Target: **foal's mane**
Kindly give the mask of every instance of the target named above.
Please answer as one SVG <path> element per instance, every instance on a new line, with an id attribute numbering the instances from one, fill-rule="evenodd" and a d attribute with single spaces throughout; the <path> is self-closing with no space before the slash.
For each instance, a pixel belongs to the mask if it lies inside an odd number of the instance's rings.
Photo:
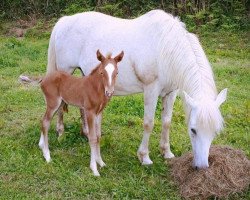
<path id="1" fill-rule="evenodd" d="M 101 65 L 101 63 L 99 64 L 91 71 L 90 75 L 92 75 L 96 73 Z"/>

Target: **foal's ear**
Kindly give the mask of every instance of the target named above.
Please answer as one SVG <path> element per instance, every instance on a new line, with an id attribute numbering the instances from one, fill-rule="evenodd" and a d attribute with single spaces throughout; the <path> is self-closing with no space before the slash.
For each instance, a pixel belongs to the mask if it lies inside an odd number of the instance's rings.
<path id="1" fill-rule="evenodd" d="M 97 59 L 102 62 L 105 60 L 105 57 L 103 56 L 99 50 L 99 48 L 96 53 L 97 55 Z"/>
<path id="2" fill-rule="evenodd" d="M 123 50 L 119 55 L 117 55 L 114 59 L 117 63 L 121 61 L 124 55 L 124 54 Z"/>

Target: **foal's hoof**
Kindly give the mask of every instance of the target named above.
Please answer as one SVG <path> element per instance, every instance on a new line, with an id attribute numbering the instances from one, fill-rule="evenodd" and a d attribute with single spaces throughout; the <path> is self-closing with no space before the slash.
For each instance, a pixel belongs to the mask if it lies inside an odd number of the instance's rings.
<path id="1" fill-rule="evenodd" d="M 97 177 L 100 176 L 99 172 L 97 171 L 93 171 L 93 175 Z"/>
<path id="2" fill-rule="evenodd" d="M 57 129 L 56 134 L 56 135 L 58 138 L 64 135 L 64 133 L 63 135 L 64 131 L 58 131 Z"/>
<path id="3" fill-rule="evenodd" d="M 99 161 L 98 163 L 101 168 L 106 166 L 106 165 L 103 161 Z"/>
<path id="4" fill-rule="evenodd" d="M 50 155 L 46 154 L 48 153 L 43 153 L 43 155 L 47 163 L 51 162 L 51 158 Z"/>

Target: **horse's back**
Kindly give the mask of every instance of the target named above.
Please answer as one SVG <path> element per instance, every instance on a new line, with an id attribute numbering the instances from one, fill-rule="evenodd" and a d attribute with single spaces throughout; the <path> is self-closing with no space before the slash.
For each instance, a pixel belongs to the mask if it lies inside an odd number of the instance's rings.
<path id="1" fill-rule="evenodd" d="M 123 61 L 119 64 L 119 75 L 116 86 L 116 92 L 118 87 L 122 91 L 127 90 L 124 88 L 136 88 L 120 94 L 126 94 L 139 92 L 143 91 L 143 84 L 149 84 L 157 79 L 159 73 L 166 74 L 158 71 L 158 61 L 160 52 L 159 45 L 162 45 L 161 36 L 168 33 L 162 27 L 168 26 L 167 29 L 171 31 L 173 27 L 179 27 L 179 29 L 183 29 L 182 23 L 171 15 L 159 10 L 154 10 L 134 19 L 122 19 L 95 12 L 87 12 L 81 13 L 71 16 L 67 16 L 60 19 L 54 28 L 55 34 L 56 62 L 60 69 L 71 73 L 73 68 L 80 67 L 84 74 L 88 75 L 97 64 L 96 53 L 97 49 L 100 49 L 106 55 L 109 51 L 117 55 L 122 49 L 125 54 Z"/>
<path id="2" fill-rule="evenodd" d="M 134 19 L 122 19 L 96 12 L 86 12 L 77 14 L 70 16 L 62 17 L 57 23 L 53 31 L 55 32 L 55 43 L 57 58 L 57 66 L 61 66 L 61 69 L 72 67 L 85 67 L 90 64 L 92 69 L 97 63 L 92 63 L 93 60 L 96 61 L 95 56 L 96 49 L 101 49 L 104 54 L 111 52 L 115 55 L 124 49 L 125 54 L 131 56 L 141 58 L 142 54 L 147 54 L 147 58 L 153 57 L 156 47 L 150 43 L 154 43 L 153 37 L 157 32 L 157 26 L 161 26 L 158 23 L 164 15 L 170 18 L 172 18 L 164 12 L 155 10 Z M 87 73 L 91 71 L 87 69 Z"/>

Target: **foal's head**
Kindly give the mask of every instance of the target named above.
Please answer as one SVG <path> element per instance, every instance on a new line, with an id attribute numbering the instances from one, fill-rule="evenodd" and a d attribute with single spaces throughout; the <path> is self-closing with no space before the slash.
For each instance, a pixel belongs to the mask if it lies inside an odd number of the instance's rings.
<path id="1" fill-rule="evenodd" d="M 119 54 L 113 58 L 112 59 L 110 54 L 106 57 L 105 57 L 101 54 L 99 50 L 97 50 L 97 59 L 102 62 L 101 63 L 99 69 L 99 73 L 101 74 L 105 89 L 105 94 L 107 97 L 111 97 L 114 92 L 114 87 L 118 71 L 117 63 L 121 61 L 123 57 L 124 53 L 123 51 Z"/>

